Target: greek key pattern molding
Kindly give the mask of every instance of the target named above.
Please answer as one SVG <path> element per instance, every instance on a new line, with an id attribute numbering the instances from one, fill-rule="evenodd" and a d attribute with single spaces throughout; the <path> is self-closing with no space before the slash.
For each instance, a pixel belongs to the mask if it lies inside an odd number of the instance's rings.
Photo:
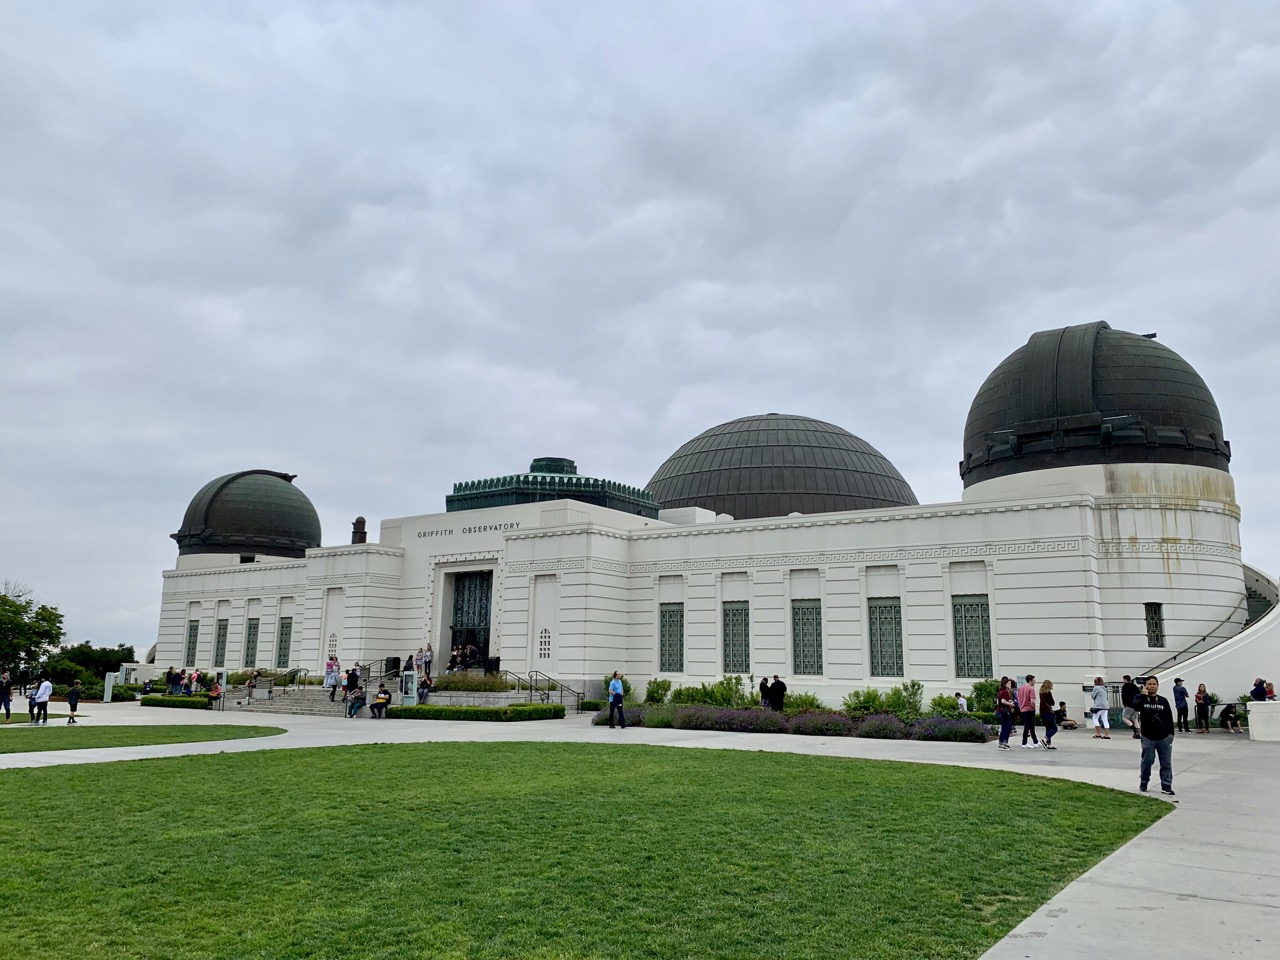
<path id="1" fill-rule="evenodd" d="M 536 573 L 562 571 L 570 571 L 585 570 L 586 564 L 585 559 L 568 559 L 564 560 L 510 563 L 506 566 L 509 573 Z"/>
<path id="2" fill-rule="evenodd" d="M 1012 542 L 951 547 L 936 547 L 887 550 L 870 550 L 836 553 L 817 553 L 805 555 L 784 555 L 631 564 L 632 574 L 784 567 L 795 568 L 827 564 L 855 563 L 875 563 L 892 561 L 937 559 L 942 560 L 1036 554 L 1074 553 L 1081 551 L 1081 539 L 1074 539 Z"/>
<path id="3" fill-rule="evenodd" d="M 600 559 L 591 558 L 591 569 L 606 572 L 618 573 L 625 575 L 631 573 L 631 566 L 628 564 Z"/>
<path id="4" fill-rule="evenodd" d="M 1241 557 L 1241 549 L 1237 546 L 1225 544 L 1212 544 L 1192 541 L 1188 542 L 1172 542 L 1153 540 L 1135 542 L 1111 540 L 1099 541 L 1099 555 L 1104 556 L 1141 555 L 1167 555 L 1221 557 L 1235 560 Z"/>

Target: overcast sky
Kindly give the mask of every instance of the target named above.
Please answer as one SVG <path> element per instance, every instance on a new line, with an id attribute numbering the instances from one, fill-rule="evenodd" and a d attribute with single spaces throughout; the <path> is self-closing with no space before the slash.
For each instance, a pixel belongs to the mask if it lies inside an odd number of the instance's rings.
<path id="1" fill-rule="evenodd" d="M 1280 573 L 1280 5 L 1272 3 L 796 3 L 584 3 L 0 2 L 0 578 L 18 579 L 64 611 L 71 640 L 148 647 L 155 639 L 162 580 L 187 501 L 209 478 L 248 467 L 290 471 L 320 511 L 326 545 L 348 542 L 350 520 L 439 512 L 452 482 L 520 471 L 537 455 L 571 456 L 583 473 L 641 485 L 679 445 L 711 424 L 776 410 L 830 420 L 869 440 L 896 464 L 923 503 L 957 500 L 964 414 L 986 374 L 1036 330 L 1096 320 L 1159 338 L 1198 368 L 1217 397 L 1232 447 L 1246 562 Z"/>

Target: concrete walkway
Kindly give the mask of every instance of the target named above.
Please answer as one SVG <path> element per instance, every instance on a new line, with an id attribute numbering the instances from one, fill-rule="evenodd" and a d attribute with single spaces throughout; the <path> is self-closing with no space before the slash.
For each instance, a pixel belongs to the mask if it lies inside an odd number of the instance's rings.
<path id="1" fill-rule="evenodd" d="M 1274 957 L 1280 932 L 1280 821 L 1275 812 L 1280 792 L 1280 746 L 1216 732 L 1210 736 L 1179 736 L 1174 753 L 1178 809 L 1069 885 L 986 954 L 984 960 L 1074 960 L 1104 952 L 1109 956 Z M 1136 790 L 1138 754 L 1136 742 L 1117 733 L 1111 741 L 1093 740 L 1086 730 L 1060 734 L 1057 751 L 996 751 L 995 745 L 948 744 L 642 729 L 615 730 L 591 726 L 586 716 L 528 723 L 485 723 L 351 720 L 281 715 L 170 712 L 128 704 L 88 704 L 81 716 L 88 725 L 228 724 L 281 726 L 288 731 L 280 736 L 245 740 L 0 755 L 0 770 L 200 754 L 379 743 L 452 742 L 626 742 L 668 746 L 767 751 L 964 766 L 1062 778 L 1126 790 Z M 41 729 L 3 731 L 3 735 L 39 737 Z M 1016 850 L 1016 824 L 1011 824 L 1010 846 Z"/>

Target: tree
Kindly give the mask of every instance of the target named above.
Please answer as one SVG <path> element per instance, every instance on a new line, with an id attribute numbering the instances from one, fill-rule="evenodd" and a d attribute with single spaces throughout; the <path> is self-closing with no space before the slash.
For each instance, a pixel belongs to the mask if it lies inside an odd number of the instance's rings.
<path id="1" fill-rule="evenodd" d="M 10 667 L 36 664 L 58 647 L 64 638 L 63 616 L 56 608 L 45 605 L 36 605 L 29 588 L 7 579 L 0 588 L 0 663 Z"/>

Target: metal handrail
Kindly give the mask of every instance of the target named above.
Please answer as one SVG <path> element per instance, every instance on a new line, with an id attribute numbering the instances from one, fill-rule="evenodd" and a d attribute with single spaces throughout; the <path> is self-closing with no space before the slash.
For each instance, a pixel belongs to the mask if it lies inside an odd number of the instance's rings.
<path id="1" fill-rule="evenodd" d="M 539 693 L 539 699 L 543 702 L 550 702 L 550 696 L 553 691 L 558 691 L 560 704 L 564 705 L 566 692 L 574 698 L 574 706 L 575 712 L 579 710 L 584 693 L 577 690 L 541 671 L 531 670 L 528 675 L 530 687 L 530 702 L 533 702 L 534 693 Z M 539 681 L 546 681 L 546 691 L 540 691 Z"/>
<path id="2" fill-rule="evenodd" d="M 1210 638 L 1224 625 L 1231 622 L 1233 618 L 1247 602 L 1247 594 L 1240 599 L 1231 613 L 1206 634 L 1185 648 L 1171 655 L 1159 664 L 1147 671 L 1145 675 L 1149 676 L 1159 674 L 1172 667 L 1186 654 Z M 1224 642 L 1232 638 L 1228 637 L 1219 642 Z M 1203 650 L 1196 653 L 1208 652 Z"/>

